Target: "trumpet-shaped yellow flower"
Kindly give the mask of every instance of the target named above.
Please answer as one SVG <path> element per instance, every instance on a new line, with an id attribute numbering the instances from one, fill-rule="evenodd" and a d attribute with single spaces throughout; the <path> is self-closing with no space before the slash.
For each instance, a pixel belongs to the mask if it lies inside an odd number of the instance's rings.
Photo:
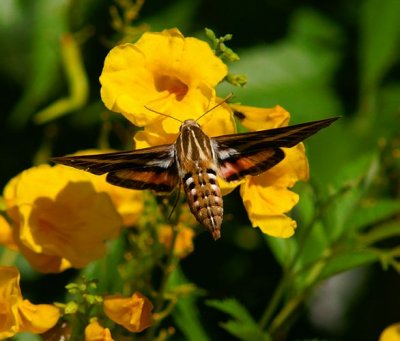
<path id="1" fill-rule="evenodd" d="M 108 194 L 103 192 L 98 192 L 93 185 L 91 175 L 68 167 L 60 166 L 51 167 L 47 165 L 43 165 L 26 170 L 9 182 L 4 189 L 4 196 L 8 215 L 12 221 L 13 236 L 19 250 L 37 270 L 44 272 L 58 272 L 72 266 L 79 268 L 100 257 L 105 253 L 105 246 L 104 242 L 108 239 L 117 237 L 122 221 Z"/>
<path id="2" fill-rule="evenodd" d="M 16 267 L 12 267 L 0 266 L 0 339 L 11 337 L 20 332 L 31 332 L 37 334 L 42 333 L 51 328 L 56 324 L 60 316 L 59 309 L 51 305 L 45 304 L 34 305 L 29 300 L 23 299 L 19 285 L 20 275 Z"/>
<path id="3" fill-rule="evenodd" d="M 299 180 L 304 181 L 308 179 L 309 171 L 308 163 L 305 153 L 304 145 L 301 143 L 292 148 L 283 148 L 285 155 L 285 159 L 269 170 L 256 177 L 248 177 L 241 186 L 241 195 L 250 220 L 253 226 L 258 227 L 264 232 L 272 236 L 285 238 L 289 237 L 293 234 L 296 227 L 296 222 L 286 215 L 297 203 L 299 199 L 297 194 L 289 190 Z M 245 127 L 251 130 L 259 130 L 276 128 L 288 124 L 290 117 L 289 113 L 282 108 L 278 106 L 274 108 L 257 108 L 245 106 L 236 105 L 232 106 L 235 113 Z"/>
<path id="4" fill-rule="evenodd" d="M 153 306 L 149 299 L 140 293 L 136 292 L 130 297 L 125 297 L 118 295 L 108 296 L 104 298 L 103 307 L 105 314 L 112 320 L 132 332 L 140 332 L 152 325 L 152 315 L 151 313 Z"/>
<path id="5" fill-rule="evenodd" d="M 112 338 L 110 330 L 107 328 L 102 327 L 97 321 L 98 320 L 92 320 L 89 324 L 85 329 L 85 341 L 113 341 L 114 339 Z"/>
<path id="6" fill-rule="evenodd" d="M 216 103 L 215 87 L 227 74 L 227 67 L 220 59 L 216 57 L 210 47 L 203 41 L 191 37 L 185 38 L 176 28 L 156 33 L 146 33 L 134 44 L 127 44 L 118 46 L 111 50 L 106 59 L 100 80 L 102 85 L 101 94 L 104 104 L 111 110 L 121 113 L 136 126 L 145 126 L 145 132 L 138 135 L 136 139 L 139 147 L 160 144 L 164 142 L 173 142 L 179 131 L 180 122 L 153 112 L 151 110 L 174 117 L 182 121 L 199 117 Z M 234 127 L 230 112 L 221 108 L 217 109 L 225 112 L 225 116 L 215 113 L 203 121 L 205 128 L 215 129 L 217 134 L 221 134 L 226 125 L 231 125 L 227 128 L 232 132 Z M 147 142 L 142 145 L 140 141 Z"/>

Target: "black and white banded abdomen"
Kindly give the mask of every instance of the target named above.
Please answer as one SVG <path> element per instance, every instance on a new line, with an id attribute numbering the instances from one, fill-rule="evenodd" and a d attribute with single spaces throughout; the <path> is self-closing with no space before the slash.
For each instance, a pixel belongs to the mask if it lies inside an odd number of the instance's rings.
<path id="1" fill-rule="evenodd" d="M 210 231 L 214 239 L 215 240 L 220 238 L 220 230 L 223 218 L 223 201 L 215 170 L 210 168 L 195 168 L 194 170 L 185 174 L 182 180 L 190 209 L 196 219 Z"/>

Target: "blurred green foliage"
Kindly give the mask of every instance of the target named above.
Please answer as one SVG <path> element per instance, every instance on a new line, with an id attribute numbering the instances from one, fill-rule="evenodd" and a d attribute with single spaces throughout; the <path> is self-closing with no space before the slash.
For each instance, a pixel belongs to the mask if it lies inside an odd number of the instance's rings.
<path id="1" fill-rule="evenodd" d="M 84 0 L 57 1 L 1 0 L 0 5 L 0 77 L 2 112 L 1 119 L 1 185 L 19 172 L 50 157 L 109 143 L 121 150 L 130 144 L 132 129 L 124 120 L 108 112 L 100 102 L 98 77 L 107 51 L 128 36 L 132 41 L 148 26 L 155 31 L 176 26 L 185 34 L 205 38 L 203 28 L 210 27 L 219 35 L 234 34 L 228 45 L 238 52 L 241 60 L 230 65 L 231 74 L 247 74 L 248 84 L 241 89 L 225 83 L 218 88 L 220 97 L 233 92 L 235 101 L 248 105 L 269 107 L 279 104 L 290 112 L 293 124 L 341 114 L 342 119 L 306 143 L 311 173 L 310 182 L 295 187 L 302 200 L 292 213 L 298 223 L 297 235 L 286 240 L 267 237 L 250 228 L 235 193 L 227 198 L 224 239 L 216 244 L 207 237 L 201 234 L 196 240 L 194 253 L 182 261 L 169 280 L 169 289 L 192 283 L 205 291 L 194 291 L 180 299 L 163 327 L 174 324 L 177 330 L 172 339 L 187 340 L 241 339 L 246 340 L 295 339 L 322 338 L 376 340 L 383 327 L 400 320 L 398 286 L 400 228 L 400 54 L 400 2 L 396 0 L 359 0 L 328 2 L 287 0 L 282 2 L 264 1 L 147 1 L 133 25 L 124 14 L 123 2 Z M 342 290 L 352 291 L 352 301 L 341 301 L 336 325 L 304 312 L 316 310 L 319 287 L 324 280 L 361 266 L 364 271 Z M 117 273 L 100 273 L 104 261 L 114 270 L 122 252 L 116 240 L 110 251 L 112 257 L 94 264 L 86 272 L 97 276 L 105 290 L 118 290 Z M 66 283 L 75 275 L 71 272 L 60 279 L 38 276 L 21 260 L 27 295 L 38 302 L 44 298 L 38 283 Z M 115 15 L 119 15 L 132 30 L 115 30 Z M 69 57 L 61 39 L 67 36 L 71 38 L 75 49 Z M 62 291 L 48 291 L 46 300 L 61 300 Z M 328 297 L 322 297 L 327 304 L 321 314 L 330 314 Z M 34 340 L 31 336 L 21 335 L 16 340 Z"/>

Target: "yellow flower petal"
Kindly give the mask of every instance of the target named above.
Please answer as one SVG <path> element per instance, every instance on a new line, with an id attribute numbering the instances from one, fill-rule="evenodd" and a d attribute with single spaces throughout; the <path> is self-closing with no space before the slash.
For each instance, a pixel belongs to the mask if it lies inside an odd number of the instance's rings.
<path id="1" fill-rule="evenodd" d="M 127 329 L 132 332 L 140 332 L 152 325 L 152 315 L 151 313 L 153 306 L 147 297 L 136 291 L 131 297 L 125 297 L 118 295 L 108 296 L 104 298 L 103 308 L 105 313 L 110 319 L 126 328 Z"/>
<path id="2" fill-rule="evenodd" d="M 220 177 L 218 177 L 218 183 L 221 189 L 221 192 L 223 196 L 227 195 L 230 193 L 237 187 L 246 181 L 245 179 L 240 180 L 236 181 L 228 182 L 223 179 Z"/>
<path id="3" fill-rule="evenodd" d="M 22 301 L 22 295 L 19 286 L 19 280 L 20 276 L 18 270 L 14 267 L 0 266 L 0 340 L 15 335 L 19 330 L 19 317 L 17 313 L 17 307 L 19 302 Z"/>
<path id="4" fill-rule="evenodd" d="M 0 216 L 0 245 L 3 245 L 13 250 L 18 250 L 18 247 L 14 241 L 14 239 L 12 235 L 12 230 L 10 225 L 7 221 L 3 216 Z"/>
<path id="5" fill-rule="evenodd" d="M 274 237 L 285 238 L 291 237 L 294 233 L 297 226 L 297 223 L 289 217 L 283 214 L 279 215 L 262 215 L 258 218 L 256 215 L 252 215 L 253 227 L 259 227 L 262 232 L 269 235 Z"/>
<path id="6" fill-rule="evenodd" d="M 102 327 L 96 320 L 94 320 L 90 322 L 90 323 L 85 329 L 85 341 L 113 341 L 110 330 L 107 328 Z"/>
<path id="7" fill-rule="evenodd" d="M 166 134 L 163 130 L 161 125 L 157 123 L 153 125 L 148 125 L 144 130 L 139 132 L 135 134 L 134 139 L 135 149 L 140 149 L 147 148 L 153 146 L 175 143 L 178 135 L 179 129 L 176 133 L 170 134 Z"/>
<path id="8" fill-rule="evenodd" d="M 221 135 L 232 134 L 236 132 L 236 126 L 232 111 L 228 104 L 224 103 L 219 105 L 203 116 L 198 122 L 201 127 L 206 134 L 210 137 L 219 136 Z M 210 104 L 210 109 L 221 102 L 219 100 L 215 100 Z M 196 119 L 198 117 L 190 117 Z"/>
<path id="9" fill-rule="evenodd" d="M 136 125 L 142 126 L 154 123 L 156 119 L 161 125 L 164 118 L 157 114 L 149 111 L 146 107 L 164 114 L 179 117 L 185 119 L 199 116 L 204 113 L 214 95 L 214 87 L 227 75 L 227 67 L 213 53 L 210 47 L 203 41 L 193 38 L 184 38 L 176 28 L 158 33 L 146 33 L 134 44 L 127 44 L 118 46 L 111 50 L 105 61 L 104 68 L 100 79 L 102 86 L 101 93 L 104 104 L 111 110 L 121 113 Z"/>
<path id="10" fill-rule="evenodd" d="M 252 213 L 250 215 L 258 216 L 267 215 L 275 215 L 281 213 L 287 212 L 295 205 L 296 205 L 299 199 L 298 195 L 284 187 L 272 186 L 263 186 L 262 179 L 256 179 L 256 180 L 249 178 L 241 187 L 241 194 L 247 211 Z M 266 174 L 265 176 L 261 175 L 265 178 L 269 177 Z"/>
<path id="11" fill-rule="evenodd" d="M 261 108 L 249 106 L 238 105 L 232 104 L 231 107 L 234 111 L 235 116 L 237 117 L 243 126 L 252 131 L 271 129 L 288 125 L 290 118 L 290 114 L 283 108 L 279 106 L 276 106 L 272 108 Z"/>
<path id="12" fill-rule="evenodd" d="M 298 181 L 304 181 L 308 180 L 309 174 L 309 167 L 307 157 L 306 159 L 304 144 L 301 143 L 292 148 L 282 148 L 285 154 L 285 158 L 275 166 L 266 172 L 251 179 L 256 182 L 256 184 L 264 186 L 291 187 Z"/>
<path id="13" fill-rule="evenodd" d="M 12 267 L 0 266 L 0 339 L 12 336 L 19 332 L 24 332 L 42 333 L 54 326 L 59 318 L 60 314 L 58 309 L 53 306 L 44 304 L 35 305 L 23 299 L 19 285 L 20 275 L 16 267 Z"/>
<path id="14" fill-rule="evenodd" d="M 133 226 L 138 220 L 143 210 L 143 191 L 129 189 L 113 185 L 106 181 L 106 175 L 94 175 L 90 173 L 84 174 L 89 177 L 93 185 L 97 192 L 103 192 L 108 194 L 112 202 L 123 220 L 123 225 L 127 227 Z M 74 153 L 73 155 L 90 155 L 114 152 L 116 150 L 107 150 L 89 149 Z"/>
<path id="15" fill-rule="evenodd" d="M 32 249 L 24 245 L 19 238 L 19 227 L 14 227 L 15 233 L 13 233 L 17 236 L 15 239 L 19 250 L 24 257 L 29 261 L 30 265 L 39 271 L 46 273 L 54 273 L 61 272 L 72 267 L 72 264 L 67 260 L 59 255 L 54 255 L 43 253 L 39 253 L 32 251 Z"/>
<path id="16" fill-rule="evenodd" d="M 108 194 L 111 200 L 118 212 L 122 218 L 124 226 L 129 227 L 134 225 L 138 220 L 143 210 L 143 195 L 142 191 L 124 188 L 110 184 L 106 180 L 106 176 L 101 176 L 91 175 L 93 184 L 97 192 L 103 192 Z"/>
<path id="17" fill-rule="evenodd" d="M 34 305 L 28 300 L 24 300 L 19 304 L 18 309 L 21 320 L 20 331 L 31 332 L 37 334 L 42 333 L 53 327 L 57 322 L 60 316 L 59 309 L 51 305 L 45 304 Z"/>

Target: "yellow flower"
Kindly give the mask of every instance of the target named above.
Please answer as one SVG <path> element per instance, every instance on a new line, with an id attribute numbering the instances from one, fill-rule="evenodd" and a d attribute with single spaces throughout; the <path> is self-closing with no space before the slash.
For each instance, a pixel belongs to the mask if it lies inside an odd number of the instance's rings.
<path id="1" fill-rule="evenodd" d="M 108 194 L 97 192 L 92 183 L 92 176 L 84 172 L 64 166 L 51 167 L 47 165 L 43 165 L 26 170 L 9 182 L 4 189 L 4 195 L 8 216 L 12 220 L 13 236 L 20 252 L 26 257 L 33 267 L 43 272 L 57 272 L 62 271 L 71 266 L 79 268 L 83 267 L 92 261 L 101 257 L 105 252 L 104 242 L 108 239 L 117 237 L 122 223 L 121 218 L 111 201 Z"/>
<path id="2" fill-rule="evenodd" d="M 111 50 L 106 59 L 100 80 L 102 85 L 101 92 L 102 99 L 108 109 L 122 114 L 136 126 L 145 126 L 145 137 L 141 133 L 136 141 L 146 140 L 150 145 L 160 144 L 162 139 L 169 142 L 173 142 L 179 130 L 180 123 L 174 120 L 150 111 L 148 108 L 176 118 L 182 121 L 199 117 L 216 103 L 215 87 L 227 74 L 227 67 L 220 59 L 216 57 L 210 47 L 204 42 L 192 37 L 185 38 L 176 28 L 156 33 L 146 33 L 134 44 L 126 44 L 118 46 Z M 221 121 L 221 115 L 214 113 L 203 122 L 208 122 L 210 127 L 214 126 L 209 120 L 214 119 L 215 127 L 218 127 L 217 120 Z M 155 136 L 160 138 L 154 141 Z M 149 143 L 150 138 L 154 143 Z"/>
<path id="3" fill-rule="evenodd" d="M 283 148 L 286 157 L 278 164 L 269 170 L 258 176 L 246 178 L 245 182 L 241 186 L 241 195 L 246 209 L 253 227 L 259 227 L 263 232 L 272 236 L 286 238 L 292 236 L 296 227 L 296 222 L 286 215 L 297 203 L 299 199 L 297 194 L 289 190 L 298 180 L 307 181 L 309 173 L 308 163 L 305 153 L 304 145 L 301 143 L 292 148 Z M 258 108 L 236 105 L 231 106 L 245 128 L 256 130 L 270 129 L 287 125 L 289 121 L 290 117 L 289 113 L 282 108 L 278 106 L 274 108 Z"/>
<path id="4" fill-rule="evenodd" d="M 400 323 L 396 323 L 394 324 L 393 324 L 384 329 L 380 336 L 379 341 L 400 341 Z"/>
<path id="5" fill-rule="evenodd" d="M 45 304 L 34 305 L 29 300 L 23 299 L 19 285 L 20 275 L 16 267 L 12 267 L 0 266 L 0 339 L 11 337 L 17 333 L 22 332 L 31 332 L 37 334 L 42 333 L 51 328 L 56 324 L 60 316 L 59 310 L 55 307 L 51 305 Z"/>
<path id="6" fill-rule="evenodd" d="M 88 173 L 89 176 L 97 192 L 104 192 L 108 194 L 115 207 L 122 218 L 124 227 L 131 227 L 136 224 L 143 210 L 143 195 L 142 191 L 129 189 L 113 185 L 112 185 L 106 181 L 106 175 L 95 175 Z M 80 151 L 73 155 L 81 155 L 98 154 L 112 152 L 115 150 L 101 150 L 92 149 L 88 150 Z"/>
<path id="7" fill-rule="evenodd" d="M 152 315 L 151 313 L 153 306 L 149 299 L 140 293 L 136 292 L 130 297 L 125 297 L 118 295 L 108 296 L 104 298 L 103 307 L 105 314 L 113 321 L 132 332 L 140 332 L 152 325 Z"/>
<path id="8" fill-rule="evenodd" d="M 92 320 L 89 324 L 85 329 L 85 341 L 113 341 L 110 330 L 107 328 L 102 327 L 97 321 L 98 320 Z"/>

